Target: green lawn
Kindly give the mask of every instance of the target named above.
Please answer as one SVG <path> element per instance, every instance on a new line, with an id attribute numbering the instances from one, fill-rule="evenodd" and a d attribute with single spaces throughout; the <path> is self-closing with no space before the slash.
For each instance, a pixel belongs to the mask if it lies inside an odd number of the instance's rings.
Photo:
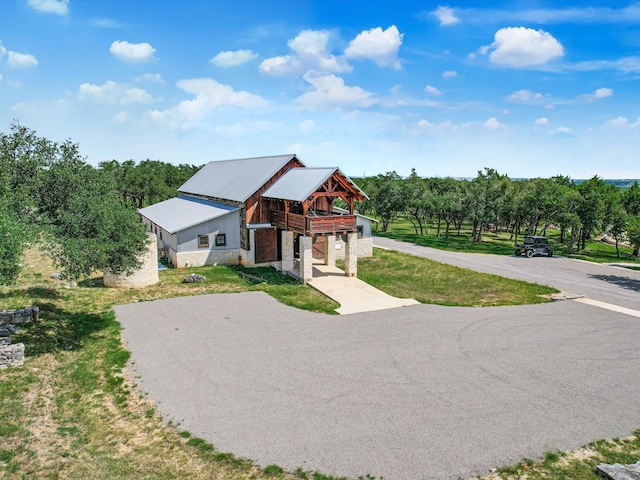
<path id="1" fill-rule="evenodd" d="M 499 231 L 483 232 L 483 241 L 479 243 L 471 242 L 471 226 L 464 223 L 459 236 L 455 230 L 450 230 L 449 239 L 444 239 L 444 228 L 442 228 L 440 237 L 436 237 L 437 229 L 430 224 L 426 234 L 417 235 L 414 228 L 407 219 L 400 217 L 390 224 L 387 232 L 374 231 L 374 235 L 413 243 L 449 251 L 511 255 L 514 253 L 514 239 L 509 232 Z M 593 239 L 588 241 L 584 250 L 575 249 L 574 254 L 568 255 L 566 245 L 560 242 L 560 232 L 555 229 L 548 229 L 546 233 L 555 254 L 600 263 L 613 263 L 622 262 L 640 265 L 638 258 L 631 256 L 632 248 L 620 246 L 620 258 L 616 254 L 615 246 Z M 517 241 L 522 242 L 522 234 Z"/>
<path id="2" fill-rule="evenodd" d="M 492 306 L 532 304 L 550 301 L 540 295 L 556 293 L 557 289 L 493 275 L 484 274 L 458 267 L 444 264 L 427 259 L 393 251 L 374 249 L 374 256 L 370 258 L 362 258 L 358 260 L 358 278 L 391 295 L 403 298 L 413 298 L 423 303 L 457 306 Z"/>

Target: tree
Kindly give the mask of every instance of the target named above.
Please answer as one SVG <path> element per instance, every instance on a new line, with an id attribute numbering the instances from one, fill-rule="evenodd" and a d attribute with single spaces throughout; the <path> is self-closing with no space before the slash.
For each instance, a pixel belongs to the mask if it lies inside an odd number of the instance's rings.
<path id="1" fill-rule="evenodd" d="M 627 235 L 630 242 L 633 246 L 633 254 L 638 258 L 638 253 L 640 246 L 640 216 L 632 216 L 628 218 L 627 229 Z"/>
<path id="2" fill-rule="evenodd" d="M 41 236 L 48 239 L 46 249 L 72 279 L 99 270 L 109 269 L 115 272 L 130 271 L 137 265 L 137 255 L 145 249 L 146 236 L 143 225 L 134 209 L 126 207 L 121 201 L 112 175 L 103 174 L 84 162 L 80 156 L 78 146 L 69 140 L 59 144 L 37 136 L 35 132 L 14 122 L 10 134 L 0 133 L 0 231 L 2 265 L 0 275 L 0 283 L 9 283 L 17 277 L 20 269 L 18 261 L 24 247 Z"/>
<path id="3" fill-rule="evenodd" d="M 375 190 L 371 197 L 376 215 L 380 217 L 382 225 L 382 232 L 386 232 L 390 223 L 397 214 L 405 209 L 405 200 L 402 195 L 400 184 L 401 177 L 394 171 L 384 174 L 380 174 L 374 178 Z"/>

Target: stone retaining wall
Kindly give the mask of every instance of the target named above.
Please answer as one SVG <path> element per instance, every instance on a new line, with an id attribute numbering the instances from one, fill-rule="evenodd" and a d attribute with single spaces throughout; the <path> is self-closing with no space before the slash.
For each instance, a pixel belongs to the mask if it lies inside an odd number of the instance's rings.
<path id="1" fill-rule="evenodd" d="M 2 369 L 13 366 L 19 366 L 23 365 L 24 361 L 24 352 L 25 348 L 23 342 L 18 344 L 13 344 L 0 346 L 0 369 Z"/>
<path id="2" fill-rule="evenodd" d="M 18 325 L 38 320 L 39 316 L 39 307 L 33 307 L 29 308 L 14 310 L 4 310 L 0 311 L 0 325 Z"/>

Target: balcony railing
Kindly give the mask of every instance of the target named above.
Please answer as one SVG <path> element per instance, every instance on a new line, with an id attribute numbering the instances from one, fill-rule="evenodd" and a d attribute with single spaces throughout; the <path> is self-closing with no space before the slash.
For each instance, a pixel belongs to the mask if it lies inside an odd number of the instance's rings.
<path id="1" fill-rule="evenodd" d="M 306 235 L 323 234 L 334 234 L 341 233 L 356 232 L 356 219 L 355 215 L 328 215 L 323 214 L 307 216 L 279 211 L 271 211 L 271 221 L 272 225 L 285 230 L 294 231 L 298 233 Z"/>

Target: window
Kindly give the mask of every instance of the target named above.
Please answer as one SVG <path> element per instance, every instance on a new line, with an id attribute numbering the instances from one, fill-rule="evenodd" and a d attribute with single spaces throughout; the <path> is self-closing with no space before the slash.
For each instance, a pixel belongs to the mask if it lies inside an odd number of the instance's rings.
<path id="1" fill-rule="evenodd" d="M 208 248 L 209 246 L 209 235 L 198 235 L 198 247 L 201 248 Z"/>
<path id="2" fill-rule="evenodd" d="M 226 246 L 226 234 L 220 234 L 220 233 L 216 235 L 215 240 L 215 245 L 218 246 Z"/>
<path id="3" fill-rule="evenodd" d="M 357 239 L 358 237 L 360 239 L 364 237 L 364 230 L 363 225 L 357 225 Z"/>

